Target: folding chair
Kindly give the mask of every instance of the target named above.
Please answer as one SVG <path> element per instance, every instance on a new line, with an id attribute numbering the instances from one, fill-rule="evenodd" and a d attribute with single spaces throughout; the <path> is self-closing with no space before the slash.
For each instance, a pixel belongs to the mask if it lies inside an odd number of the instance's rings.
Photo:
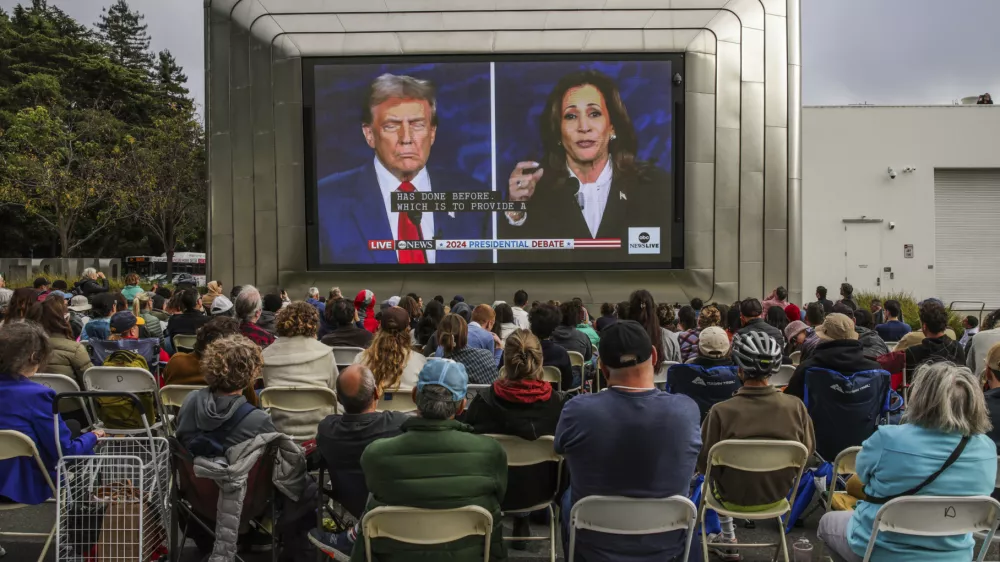
<path id="1" fill-rule="evenodd" d="M 784 557 L 785 562 L 789 560 L 782 516 L 789 512 L 794 504 L 799 482 L 809 455 L 807 448 L 800 442 L 776 440 L 724 440 L 713 445 L 709 453 L 699 512 L 701 527 L 705 529 L 705 514 L 707 509 L 715 510 L 719 515 L 752 520 L 776 519 L 779 527 L 780 544 L 763 543 L 748 544 L 740 543 L 739 548 L 766 548 L 778 546 Z M 790 500 L 787 496 L 781 500 L 776 507 L 766 510 L 749 512 L 727 509 L 715 497 L 712 487 L 712 467 L 724 466 L 744 471 L 762 473 L 791 468 L 798 470 L 790 489 Z M 707 534 L 702 533 L 703 560 L 708 560 L 708 546 L 728 546 L 721 543 L 709 544 Z"/>
<path id="2" fill-rule="evenodd" d="M 417 408 L 412 396 L 412 389 L 404 388 L 400 388 L 394 391 L 385 391 L 383 395 L 379 400 L 375 411 L 392 411 L 408 413 L 416 412 Z"/>
<path id="3" fill-rule="evenodd" d="M 573 507 L 570 513 L 570 529 L 568 562 L 574 562 L 576 533 L 577 529 L 584 529 L 598 532 L 625 535 L 639 535 L 654 534 L 683 529 L 686 529 L 685 550 L 682 560 L 688 560 L 697 520 L 697 507 L 686 497 L 676 495 L 665 498 L 632 498 L 609 496 L 589 496 L 578 501 Z"/>
<path id="4" fill-rule="evenodd" d="M 436 510 L 397 506 L 386 506 L 375 508 L 364 515 L 362 522 L 367 562 L 373 562 L 371 542 L 373 538 L 384 538 L 415 545 L 433 545 L 449 543 L 464 537 L 473 535 L 484 536 L 484 562 L 489 562 L 493 519 L 491 513 L 482 507 L 471 505 L 453 509 Z"/>
<path id="5" fill-rule="evenodd" d="M 81 392 L 78 383 L 72 378 L 64 375 L 44 373 L 37 373 L 29 380 L 43 385 L 55 391 L 57 394 L 71 392 Z M 82 410 L 88 425 L 82 429 L 87 429 L 93 425 L 93 420 L 85 402 L 82 398 L 76 397 L 74 401 L 61 402 L 59 410 L 62 413 L 74 412 Z"/>
<path id="6" fill-rule="evenodd" d="M 364 351 L 363 348 L 343 346 L 334 346 L 332 349 L 334 357 L 338 370 L 342 370 L 353 363 L 356 356 Z"/>
<path id="7" fill-rule="evenodd" d="M 796 369 L 794 365 L 781 365 L 779 369 L 775 374 L 771 376 L 769 382 L 770 386 L 777 387 L 787 386 L 789 383 Z"/>
<path id="8" fill-rule="evenodd" d="M 916 495 L 897 498 L 886 502 L 877 512 L 863 562 L 868 562 L 872 556 L 878 534 L 884 531 L 901 534 L 936 537 L 988 531 L 976 561 L 982 562 L 1000 523 L 1000 502 L 988 496 L 926 496 Z"/>
<path id="9" fill-rule="evenodd" d="M 83 375 L 84 387 L 85 391 L 109 391 L 128 392 L 142 396 L 151 395 L 151 405 L 152 411 L 147 411 L 147 421 L 149 425 L 149 429 L 154 431 L 162 429 L 164 414 L 159 399 L 158 385 L 152 374 L 145 369 L 130 367 L 109 367 L 101 366 L 88 369 Z M 102 412 L 108 405 L 99 402 L 100 406 L 96 405 L 93 398 L 89 398 L 94 418 L 95 425 L 103 429 L 110 435 L 146 435 L 145 427 L 135 428 L 108 427 L 106 422 L 100 419 Z M 132 402 L 124 401 L 130 406 Z"/>
<path id="10" fill-rule="evenodd" d="M 789 355 L 789 357 L 793 366 L 797 366 L 800 364 L 801 360 L 801 353 L 800 351 L 796 351 Z"/>
<path id="11" fill-rule="evenodd" d="M 562 375 L 559 369 L 553 366 L 543 366 L 542 371 L 542 380 L 550 383 L 556 386 L 558 390 L 562 391 Z"/>
<path id="12" fill-rule="evenodd" d="M 583 355 L 581 353 L 573 351 L 567 351 L 570 359 L 571 366 L 574 370 L 579 368 L 581 385 L 575 388 L 567 390 L 567 392 L 577 391 L 581 388 L 586 376 L 586 362 Z"/>
<path id="13" fill-rule="evenodd" d="M 186 353 L 193 353 L 196 342 L 196 335 L 184 334 L 180 334 L 172 336 L 172 341 L 175 351 Z"/>
<path id="14" fill-rule="evenodd" d="M 827 493 L 825 500 L 825 512 L 831 512 L 832 501 L 834 494 L 846 494 L 845 491 L 836 492 L 836 487 L 839 475 L 844 474 L 855 474 L 857 455 L 861 450 L 860 446 L 846 448 L 838 454 L 833 463 L 833 475 L 828 486 Z"/>
<path id="15" fill-rule="evenodd" d="M 550 540 L 550 562 L 556 562 L 556 529 L 557 525 L 556 512 L 558 497 L 561 487 L 563 458 L 554 452 L 554 436 L 543 436 L 534 441 L 525 440 L 515 436 L 495 434 L 486 434 L 501 445 L 505 450 L 509 469 L 524 467 L 531 467 L 553 462 L 556 475 L 551 488 L 539 492 L 545 496 L 534 499 L 541 500 L 529 506 L 515 506 L 509 509 L 505 502 L 501 507 L 504 515 L 520 514 L 525 515 L 538 510 L 547 509 L 549 516 L 549 537 L 503 537 L 503 540 L 513 541 L 530 540 Z M 508 484 L 514 473 L 508 470 Z"/>
<path id="16" fill-rule="evenodd" d="M 203 385 L 167 385 L 159 389 L 160 402 L 169 421 L 168 428 L 171 434 L 173 431 L 173 420 L 177 410 L 181 407 L 185 398 L 191 393 L 206 387 Z"/>
<path id="17" fill-rule="evenodd" d="M 263 389 L 260 394 L 260 402 L 263 409 L 274 410 L 285 413 L 291 416 L 298 414 L 320 410 L 337 412 L 337 401 L 335 393 L 330 389 L 325 387 L 303 386 L 274 386 Z M 283 429 L 280 417 L 274 422 L 277 430 L 288 435 L 297 442 L 307 441 L 316 437 L 318 426 L 312 428 L 311 434 L 293 434 Z"/>
<path id="18" fill-rule="evenodd" d="M 5 460 L 22 457 L 33 458 L 46 483 L 50 488 L 53 499 L 58 495 L 55 487 L 33 441 L 23 433 L 11 430 L 0 430 L 0 460 Z M 46 559 L 46 554 L 56 532 L 57 519 L 49 533 L 21 532 L 10 532 L 6 531 L 0 532 L 0 536 L 21 537 L 46 537 L 46 541 L 37 561 L 41 562 Z M 0 512 L 29 507 L 29 504 L 13 503 L 0 503 Z"/>
<path id="19" fill-rule="evenodd" d="M 662 390 L 667 383 L 667 374 L 670 366 L 680 364 L 679 362 L 673 361 L 662 361 L 654 374 L 654 385 L 655 385 Z"/>
<path id="20" fill-rule="evenodd" d="M 995 483 L 995 489 L 1000 487 L 1000 455 L 997 459 L 998 463 L 998 472 L 997 477 Z M 980 532 L 975 532 L 974 536 L 976 540 L 985 541 L 986 535 Z M 1000 537 L 995 536 L 992 540 L 995 542 L 1000 542 Z M 989 544 L 987 541 L 985 544 Z"/>

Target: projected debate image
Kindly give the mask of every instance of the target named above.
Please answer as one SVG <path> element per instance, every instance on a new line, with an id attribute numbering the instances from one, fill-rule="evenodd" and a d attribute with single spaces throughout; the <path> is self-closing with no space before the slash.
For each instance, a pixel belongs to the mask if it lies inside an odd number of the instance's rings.
<path id="1" fill-rule="evenodd" d="M 305 65 L 307 132 L 313 178 L 310 197 L 310 265 L 316 269 L 464 269 L 557 268 L 598 269 L 676 266 L 682 260 L 671 235 L 682 231 L 675 180 L 677 126 L 674 121 L 676 91 L 673 77 L 680 67 L 670 60 L 523 60 L 372 63 L 311 61 Z"/>

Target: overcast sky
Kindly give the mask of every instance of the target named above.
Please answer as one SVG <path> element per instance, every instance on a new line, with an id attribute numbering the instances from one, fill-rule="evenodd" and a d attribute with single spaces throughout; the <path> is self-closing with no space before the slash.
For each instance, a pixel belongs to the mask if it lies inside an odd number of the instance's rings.
<path id="1" fill-rule="evenodd" d="M 859 103 L 882 104 L 948 104 L 954 100 L 988 91 L 1000 95 L 1000 0 L 801 0 L 803 25 L 803 104 L 808 105 L 833 105 Z M 145 14 L 154 50 L 169 49 L 184 68 L 189 80 L 188 86 L 201 106 L 204 99 L 204 55 L 203 0 L 130 0 L 130 6 Z M 93 24 L 111 0 L 48 0 L 80 21 Z M 19 0 L 0 0 L 0 7 L 9 11 Z"/>

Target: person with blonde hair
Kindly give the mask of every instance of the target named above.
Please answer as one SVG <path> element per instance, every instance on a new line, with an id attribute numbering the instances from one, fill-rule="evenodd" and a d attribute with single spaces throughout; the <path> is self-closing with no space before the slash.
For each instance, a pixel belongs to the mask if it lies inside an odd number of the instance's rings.
<path id="1" fill-rule="evenodd" d="M 904 496 L 964 496 L 989 495 L 993 492 L 997 469 L 997 447 L 987 434 L 992 427 L 979 381 L 968 368 L 945 362 L 923 365 L 916 372 L 902 425 L 881 425 L 863 444 L 856 461 L 857 476 L 864 485 L 865 499 L 858 501 L 855 511 L 834 511 L 822 516 L 817 534 L 840 560 L 855 562 L 863 559 L 872 531 L 876 513 L 888 500 Z M 971 560 L 975 542 L 971 533 L 934 537 L 879 533 L 871 559 L 896 561 L 928 559 L 931 555 L 938 560 Z"/>
<path id="2" fill-rule="evenodd" d="M 280 386 L 321 387 L 333 390 L 338 371 L 331 348 L 316 339 L 319 328 L 319 313 L 315 307 L 299 300 L 278 311 L 275 324 L 278 338 L 263 350 L 263 378 L 265 387 Z M 326 409 L 303 413 L 273 412 L 274 425 L 282 432 L 291 435 L 310 434 L 325 416 L 333 413 L 333 406 Z"/>
<path id="3" fill-rule="evenodd" d="M 498 369 L 493 353 L 481 348 L 475 348 L 470 345 L 469 338 L 469 328 L 464 318 L 457 314 L 447 314 L 442 320 L 437 331 L 437 338 L 439 345 L 439 354 L 443 357 L 463 364 L 467 371 L 470 384 L 491 384 L 498 378 Z"/>
<path id="4" fill-rule="evenodd" d="M 415 387 L 420 372 L 427 360 L 422 354 L 413 350 L 409 315 L 405 309 L 397 306 L 388 308 L 382 312 L 381 323 L 373 338 L 369 347 L 355 357 L 354 362 L 367 367 L 373 372 L 377 386 L 381 389 L 389 391 L 408 390 Z"/>
<path id="5" fill-rule="evenodd" d="M 150 293 L 142 292 L 135 294 L 132 300 L 132 311 L 135 316 L 142 319 L 149 337 L 158 339 L 162 343 L 164 333 L 161 321 L 152 313 L 153 309 L 153 302 Z"/>

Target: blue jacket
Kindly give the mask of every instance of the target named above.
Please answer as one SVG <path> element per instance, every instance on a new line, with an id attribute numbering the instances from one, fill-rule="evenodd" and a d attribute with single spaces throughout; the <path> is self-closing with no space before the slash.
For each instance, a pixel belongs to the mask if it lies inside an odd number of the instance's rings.
<path id="1" fill-rule="evenodd" d="M 368 242 L 372 240 L 392 240 L 392 233 L 382 197 L 373 161 L 363 166 L 328 176 L 319 180 L 317 192 L 318 258 L 320 264 L 398 264 L 396 252 L 370 250 Z M 423 232 L 424 240 L 492 239 L 492 213 L 474 212 L 434 212 L 434 233 Z M 460 192 L 489 191 L 489 187 L 473 178 L 461 176 L 447 170 L 428 166 L 433 192 Z M 492 261 L 492 252 L 487 250 L 436 250 L 436 263 L 480 263 Z"/>
<path id="2" fill-rule="evenodd" d="M 875 330 L 884 341 L 893 341 L 898 342 L 900 339 L 911 331 L 911 327 L 905 323 L 897 320 L 893 320 L 886 323 L 877 325 Z"/>
<path id="3" fill-rule="evenodd" d="M 59 458 L 54 431 L 52 410 L 56 393 L 51 389 L 21 376 L 16 379 L 0 378 L 0 403 L 8 407 L 0 408 L 0 429 L 19 431 L 33 440 L 54 484 L 58 486 L 56 466 Z M 0 495 L 16 502 L 35 505 L 53 496 L 33 458 L 20 457 L 0 461 Z M 76 439 L 70 439 L 70 432 L 60 417 L 59 437 L 64 456 L 76 456 L 92 454 L 96 441 L 96 435 L 87 432 Z"/>
<path id="4" fill-rule="evenodd" d="M 918 485 L 941 467 L 959 443 L 960 436 L 923 428 L 912 424 L 883 425 L 865 442 L 857 458 L 857 475 L 864 484 L 866 494 L 877 497 L 886 497 L 901 493 Z M 972 437 L 960 457 L 933 482 L 920 491 L 917 495 L 955 495 L 960 496 L 989 495 L 993 492 L 997 467 L 997 449 L 993 441 L 984 434 Z M 924 537 L 884 532 L 878 535 L 872 559 L 878 562 L 903 562 L 932 559 L 936 562 L 967 562 L 972 559 L 974 542 L 971 534 L 940 537 Z M 848 538 L 852 549 L 859 557 L 864 555 L 879 505 L 860 500 L 848 526 Z"/>

